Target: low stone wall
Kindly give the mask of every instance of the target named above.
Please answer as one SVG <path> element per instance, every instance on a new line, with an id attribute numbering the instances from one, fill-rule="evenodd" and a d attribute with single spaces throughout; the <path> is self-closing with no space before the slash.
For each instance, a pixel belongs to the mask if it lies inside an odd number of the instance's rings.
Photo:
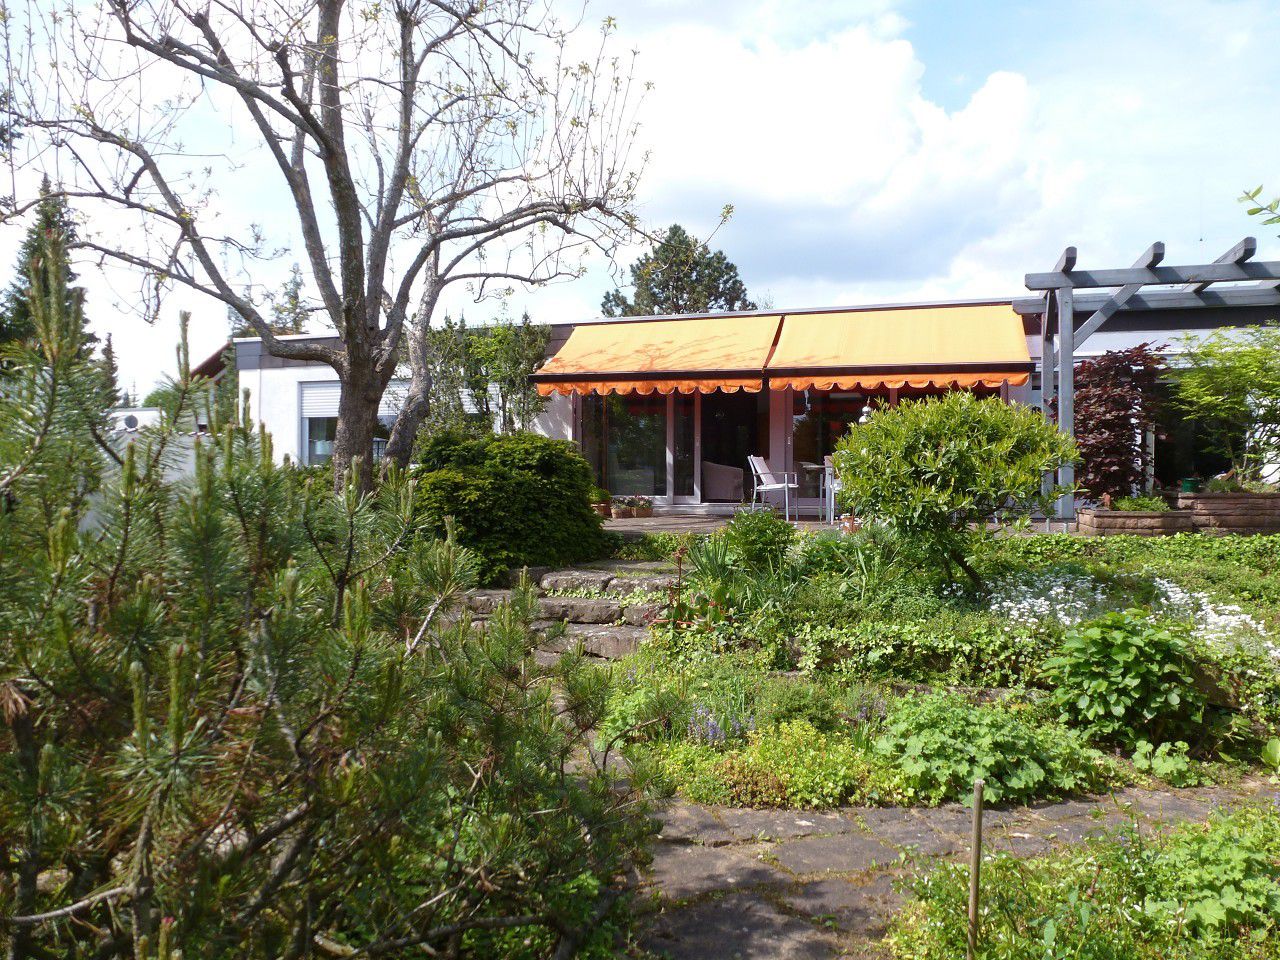
<path id="1" fill-rule="evenodd" d="M 1265 534 L 1280 533 L 1280 493 L 1243 493 L 1181 493 L 1178 497 L 1178 509 L 1191 514 L 1196 531 L 1217 535 L 1234 534 Z"/>
<path id="2" fill-rule="evenodd" d="M 1082 509 L 1078 515 L 1078 532 L 1083 535 L 1092 536 L 1117 535 L 1160 536 L 1195 531 L 1192 512 L 1184 510 L 1152 511 L 1129 511 Z"/>

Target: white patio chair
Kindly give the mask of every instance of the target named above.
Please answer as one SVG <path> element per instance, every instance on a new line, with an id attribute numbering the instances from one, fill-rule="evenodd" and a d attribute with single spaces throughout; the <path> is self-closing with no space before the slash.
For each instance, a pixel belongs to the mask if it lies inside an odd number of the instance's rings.
<path id="1" fill-rule="evenodd" d="M 763 457 L 751 455 L 747 458 L 753 474 L 753 490 L 752 503 L 775 503 L 778 493 L 781 493 L 785 519 L 790 520 L 791 491 L 798 491 L 798 483 L 795 473 L 783 472 L 777 475 L 769 468 Z"/>
<path id="2" fill-rule="evenodd" d="M 831 456 L 824 457 L 823 489 L 823 504 L 826 522 L 832 524 L 836 523 L 836 495 L 842 487 Z"/>

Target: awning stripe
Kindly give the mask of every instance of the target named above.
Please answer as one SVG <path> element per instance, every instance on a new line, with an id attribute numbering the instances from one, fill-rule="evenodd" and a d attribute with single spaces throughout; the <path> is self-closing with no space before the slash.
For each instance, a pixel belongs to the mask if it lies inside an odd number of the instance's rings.
<path id="1" fill-rule="evenodd" d="M 718 390 L 728 393 L 740 392 L 757 393 L 763 389 L 762 378 L 715 378 L 706 380 L 681 379 L 677 380 L 669 379 L 571 381 L 567 380 L 543 381 L 535 384 L 538 393 L 543 396 L 576 394 L 583 395 L 591 394 L 606 395 L 613 393 L 634 393 L 642 395 L 679 393 L 684 394 L 700 393 L 707 394 Z"/>
<path id="2" fill-rule="evenodd" d="M 867 390 L 917 388 L 937 388 L 941 389 L 985 387 L 997 388 L 1006 383 L 1012 386 L 1021 386 L 1029 380 L 1029 374 L 1024 372 L 990 372 L 977 373 L 962 372 L 903 375 L 897 376 L 876 375 L 771 377 L 768 386 L 772 390 L 792 389 L 797 390 Z"/>

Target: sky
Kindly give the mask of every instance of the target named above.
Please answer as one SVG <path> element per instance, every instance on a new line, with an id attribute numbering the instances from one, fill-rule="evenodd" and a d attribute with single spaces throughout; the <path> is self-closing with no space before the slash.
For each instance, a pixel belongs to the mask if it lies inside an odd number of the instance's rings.
<path id="1" fill-rule="evenodd" d="M 1167 263 L 1210 261 L 1246 234 L 1259 236 L 1262 257 L 1280 258 L 1277 231 L 1250 220 L 1236 197 L 1261 182 L 1280 190 L 1280 127 L 1269 114 L 1280 86 L 1280 21 L 1265 0 L 1078 0 L 1074 3 L 968 0 L 604 0 L 590 4 L 587 22 L 616 17 L 621 46 L 638 50 L 637 73 L 654 84 L 640 110 L 640 143 L 651 155 L 640 189 L 638 214 L 651 228 L 679 222 L 727 253 L 756 301 L 777 308 L 1017 295 L 1025 272 L 1050 269 L 1066 244 L 1078 246 L 1081 267 L 1127 266 L 1156 239 L 1167 243 Z M 222 305 L 176 294 L 151 326 L 126 309 L 133 279 L 83 268 L 95 333 L 113 335 L 125 385 L 143 394 L 172 368 L 178 309 L 192 310 L 192 358 L 215 351 L 228 329 Z M 580 279 L 514 295 L 507 308 L 549 323 L 598 317 L 601 298 L 639 248 L 632 248 L 612 267 L 599 261 Z M 270 213 L 281 195 L 270 183 L 252 181 L 220 198 L 231 220 Z M 21 237 L 20 225 L 0 226 L 0 255 L 8 257 Z M 298 254 L 285 250 L 274 267 L 281 281 Z M 735 209 L 730 222 L 715 230 L 725 204 Z M 252 150 L 251 139 L 239 136 L 234 149 Z M 468 310 L 483 317 L 497 309 L 491 305 Z"/>

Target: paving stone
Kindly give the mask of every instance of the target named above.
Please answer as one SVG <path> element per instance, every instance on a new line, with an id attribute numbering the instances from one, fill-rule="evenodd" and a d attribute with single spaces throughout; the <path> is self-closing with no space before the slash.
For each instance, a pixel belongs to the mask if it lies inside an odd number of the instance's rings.
<path id="1" fill-rule="evenodd" d="M 584 590 L 602 593 L 616 575 L 610 570 L 566 570 L 547 573 L 542 576 L 540 582 L 542 589 L 549 591 L 575 591 Z"/>
<path id="2" fill-rule="evenodd" d="M 737 839 L 763 839 L 782 840 L 817 834 L 832 834 L 860 830 L 860 825 L 850 817 L 837 813 L 779 810 L 766 810 L 731 808 L 718 808 L 719 819 Z"/>
<path id="3" fill-rule="evenodd" d="M 538 599 L 539 618 L 566 621 L 573 623 L 594 624 L 614 623 L 621 618 L 621 607 L 617 601 L 600 598 L 554 597 L 545 596 Z"/>
<path id="4" fill-rule="evenodd" d="M 1093 810 L 1097 809 L 1098 803 L 1075 800 L 1061 802 L 1034 804 L 1028 807 L 1029 811 L 1046 820 L 1051 821 L 1065 820 L 1089 814 Z"/>
<path id="5" fill-rule="evenodd" d="M 894 821 L 881 822 L 872 832 L 876 838 L 884 843 L 907 852 L 916 857 L 944 857 L 968 846 L 968 841 L 958 833 L 948 833 L 937 830 L 926 821 L 909 815 Z"/>
<path id="6" fill-rule="evenodd" d="M 1043 834 L 1020 829 L 998 829 L 984 833 L 984 849 L 990 852 L 1005 852 L 1020 857 L 1031 857 L 1041 855 L 1054 847 L 1054 841 Z M 968 849 L 956 852 L 967 857 L 969 854 Z"/>
<path id="7" fill-rule="evenodd" d="M 649 878 L 664 899 L 681 901 L 715 892 L 784 882 L 784 878 L 772 867 L 758 858 L 764 847 L 760 845 L 715 846 L 657 841 L 652 848 L 653 860 L 649 870 Z"/>
<path id="8" fill-rule="evenodd" d="M 894 874 L 882 871 L 865 883 L 838 877 L 827 878 L 802 884 L 795 891 L 785 895 L 786 902 L 793 909 L 810 917 L 817 918 L 831 917 L 841 929 L 866 936 L 879 937 L 883 936 L 891 919 L 904 901 L 904 896 L 894 888 Z"/>
<path id="9" fill-rule="evenodd" d="M 740 893 L 664 912 L 641 942 L 642 948 L 675 960 L 828 960 L 835 955 L 837 944 L 833 936 L 801 918 L 788 915 L 759 894 Z"/>
<path id="10" fill-rule="evenodd" d="M 658 838 L 665 841 L 698 843 L 716 846 L 731 843 L 740 838 L 723 824 L 709 808 L 676 800 L 654 814 L 663 826 Z"/>
<path id="11" fill-rule="evenodd" d="M 888 865 L 898 860 L 898 852 L 875 838 L 859 833 L 847 833 L 831 836 L 815 836 L 798 838 L 777 845 L 771 852 L 781 866 L 798 875 L 822 873 L 854 873 L 863 871 L 877 865 Z"/>

